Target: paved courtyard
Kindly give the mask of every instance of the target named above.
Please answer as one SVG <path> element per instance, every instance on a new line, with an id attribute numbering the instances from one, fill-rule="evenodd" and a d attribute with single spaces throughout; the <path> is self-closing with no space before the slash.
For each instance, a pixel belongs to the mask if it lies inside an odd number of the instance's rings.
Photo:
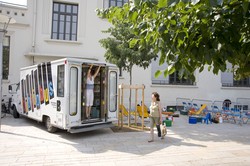
<path id="1" fill-rule="evenodd" d="M 42 124 L 25 118 L 15 119 L 10 115 L 2 119 L 2 123 L 0 135 L 0 166 L 11 165 L 61 165 L 77 165 L 96 166 L 100 165 L 115 166 L 145 166 L 154 166 L 158 165 L 167 166 L 190 166 L 215 165 L 250 166 L 250 123 L 241 126 L 236 124 L 227 123 L 219 124 L 198 124 L 192 125 L 187 123 L 187 116 L 183 116 L 174 119 L 173 127 L 169 127 L 167 137 L 163 140 L 157 139 L 152 143 L 148 143 L 149 131 L 139 132 L 114 132 L 110 129 L 105 129 L 76 134 L 71 134 L 64 131 L 59 131 L 53 134 L 48 133 Z"/>

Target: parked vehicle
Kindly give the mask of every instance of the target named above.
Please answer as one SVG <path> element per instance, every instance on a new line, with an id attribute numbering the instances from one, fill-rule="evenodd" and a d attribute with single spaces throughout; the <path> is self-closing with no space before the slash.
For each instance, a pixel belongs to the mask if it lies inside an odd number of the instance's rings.
<path id="1" fill-rule="evenodd" d="M 101 62 L 74 58 L 66 58 L 58 60 L 22 68 L 20 72 L 20 87 L 17 83 L 17 88 L 13 92 L 13 85 L 9 85 L 9 90 L 12 94 L 12 100 L 13 116 L 17 118 L 22 115 L 40 122 L 44 122 L 48 132 L 54 132 L 59 128 L 67 131 L 71 133 L 75 133 L 113 126 L 113 122 L 116 121 L 117 101 L 117 73 L 118 69 L 115 65 Z M 91 119 L 86 118 L 86 104 L 86 91 L 87 73 L 90 65 L 94 66 L 93 68 L 101 65 L 100 71 L 95 79 L 94 86 L 94 104 L 91 111 Z"/>
<path id="2" fill-rule="evenodd" d="M 13 112 L 12 113 L 11 102 L 12 98 L 6 95 L 3 95 L 2 101 L 1 104 L 1 118 L 5 117 L 7 113 L 8 114 L 12 114 Z"/>

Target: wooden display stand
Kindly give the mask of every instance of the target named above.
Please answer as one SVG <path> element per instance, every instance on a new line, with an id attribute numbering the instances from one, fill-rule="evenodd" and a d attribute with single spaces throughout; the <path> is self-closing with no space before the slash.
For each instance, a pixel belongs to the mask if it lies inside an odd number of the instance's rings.
<path id="1" fill-rule="evenodd" d="M 120 86 L 119 84 L 118 95 L 118 106 L 120 109 L 120 105 L 123 105 L 124 101 L 124 90 L 128 89 L 129 90 L 135 90 L 135 110 L 135 123 L 137 126 L 137 106 L 138 90 L 142 90 L 142 110 L 144 110 L 144 92 L 145 86 L 143 85 L 129 85 L 121 84 Z M 118 115 L 118 123 L 118 127 L 122 128 L 123 126 L 123 119 L 124 111 L 122 108 L 121 111 L 119 108 L 118 114 L 121 113 L 121 116 Z M 128 127 L 132 126 L 131 125 L 131 121 L 130 117 L 131 113 L 131 110 L 128 110 Z M 141 129 L 144 130 L 144 111 L 142 111 L 142 124 Z"/>

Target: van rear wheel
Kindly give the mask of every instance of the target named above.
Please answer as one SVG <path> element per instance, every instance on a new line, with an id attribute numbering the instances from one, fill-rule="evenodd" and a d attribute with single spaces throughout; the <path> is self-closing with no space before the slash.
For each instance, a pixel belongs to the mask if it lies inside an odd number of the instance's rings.
<path id="1" fill-rule="evenodd" d="M 53 126 L 52 126 L 50 117 L 46 117 L 45 120 L 45 127 L 46 127 L 48 132 L 53 133 L 57 131 L 57 128 Z"/>
<path id="2" fill-rule="evenodd" d="M 20 115 L 17 111 L 16 107 L 14 105 L 13 112 L 13 117 L 15 118 L 19 118 L 20 116 Z"/>

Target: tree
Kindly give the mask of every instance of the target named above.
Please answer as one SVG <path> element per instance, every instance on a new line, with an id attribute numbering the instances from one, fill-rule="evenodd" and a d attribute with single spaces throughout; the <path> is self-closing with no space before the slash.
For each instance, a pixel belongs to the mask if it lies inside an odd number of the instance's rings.
<path id="1" fill-rule="evenodd" d="M 218 72 L 227 70 L 226 65 L 228 61 L 233 66 L 232 70 L 238 78 L 250 77 L 250 9 L 249 0 L 145 0 L 143 1 L 135 1 L 135 4 L 126 4 L 121 8 L 114 7 L 103 11 L 99 10 L 98 14 L 104 18 L 107 18 L 115 27 L 119 21 L 131 24 L 131 28 L 135 36 L 130 41 L 130 47 L 136 46 L 142 49 L 149 43 L 152 45 L 155 53 L 160 53 L 160 65 L 166 63 L 170 66 L 163 71 L 157 71 L 156 76 L 164 72 L 165 76 L 174 72 L 178 71 L 180 77 L 195 79 L 193 72 L 199 68 L 199 72 L 203 71 L 205 66 L 208 65 L 208 70 L 212 69 L 213 73 L 218 74 Z"/>
<path id="2" fill-rule="evenodd" d="M 112 36 L 104 39 L 100 39 L 100 45 L 106 49 L 105 56 L 106 61 L 116 64 L 119 68 L 129 72 L 130 76 L 130 86 L 132 83 L 132 69 L 134 65 L 141 66 L 139 67 L 147 68 L 150 64 L 152 59 L 157 57 L 157 53 L 156 55 L 152 50 L 152 46 L 149 44 L 145 43 L 144 48 L 137 44 L 134 44 L 133 47 L 130 47 L 130 43 L 131 39 L 135 39 L 136 37 L 132 30 L 130 29 L 131 24 L 124 22 L 123 22 L 119 20 L 115 26 L 110 28 L 106 31 L 103 32 L 108 33 Z M 129 99 L 129 110 L 131 110 L 131 92 L 130 90 Z M 130 122 L 130 117 L 129 120 Z"/>
<path id="3" fill-rule="evenodd" d="M 99 41 L 102 47 L 106 48 L 105 57 L 106 61 L 116 64 L 118 67 L 130 73 L 130 84 L 132 84 L 132 69 L 134 65 L 136 65 L 144 68 L 145 70 L 150 64 L 152 59 L 157 57 L 157 53 L 156 55 L 152 50 L 152 46 L 146 44 L 143 48 L 139 48 L 138 44 L 133 46 L 133 48 L 130 47 L 130 41 L 135 38 L 135 36 L 132 32 L 129 24 L 120 22 L 119 24 L 118 24 L 114 27 L 109 28 L 107 31 L 102 31 L 105 33 L 110 33 L 111 37 L 106 38 Z"/>

